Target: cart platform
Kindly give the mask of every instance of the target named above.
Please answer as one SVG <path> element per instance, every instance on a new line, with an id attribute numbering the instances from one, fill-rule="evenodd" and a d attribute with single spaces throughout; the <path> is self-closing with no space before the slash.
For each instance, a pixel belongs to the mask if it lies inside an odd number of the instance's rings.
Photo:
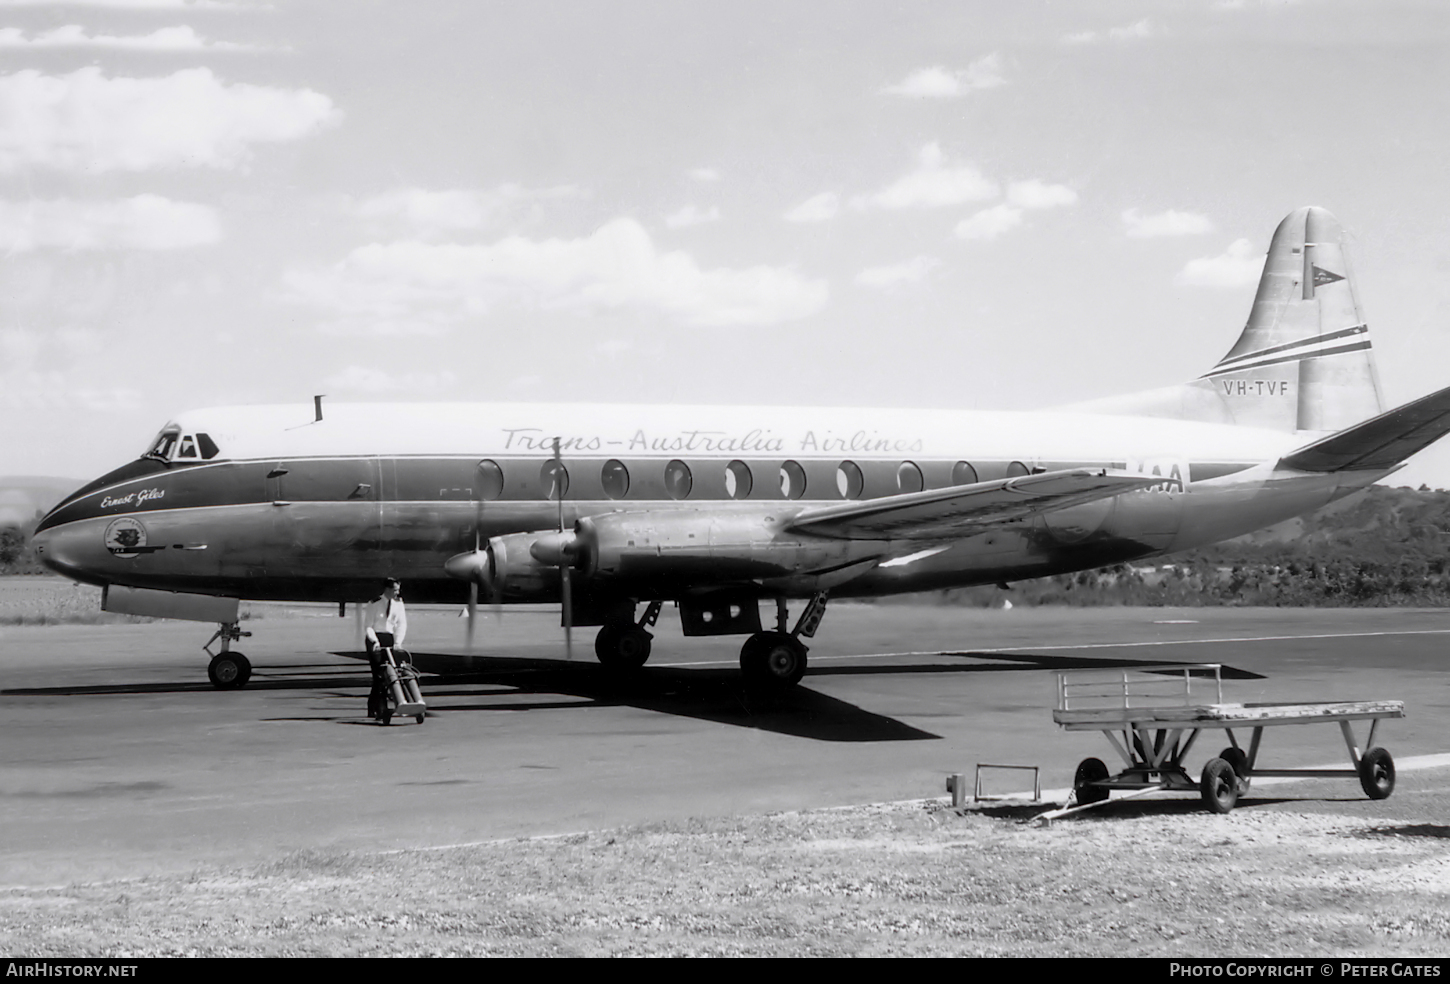
<path id="1" fill-rule="evenodd" d="M 1057 670 L 1057 704 L 1053 712 L 1054 721 L 1066 731 L 1101 730 L 1126 767 L 1114 776 L 1099 758 L 1083 759 L 1075 776 L 1072 802 L 1067 808 L 1041 815 L 1044 821 L 1107 801 L 1113 789 L 1145 793 L 1162 790 L 1199 791 L 1210 810 L 1226 814 L 1248 789 L 1253 776 L 1357 777 L 1367 795 L 1374 799 L 1388 798 L 1394 786 L 1394 763 L 1387 750 L 1374 746 L 1380 720 L 1404 717 L 1404 702 L 1396 700 L 1260 703 L 1231 703 L 1223 700 L 1221 664 L 1182 664 L 1108 670 Z M 1349 753 L 1351 769 L 1267 769 L 1257 763 L 1263 732 L 1266 727 L 1337 722 Z M 1202 731 L 1223 729 L 1231 744 L 1205 765 L 1197 782 L 1188 773 L 1183 761 Z M 1351 722 L 1371 721 L 1363 755 L 1355 740 Z M 1247 751 L 1234 734 L 1235 727 L 1252 731 Z"/>

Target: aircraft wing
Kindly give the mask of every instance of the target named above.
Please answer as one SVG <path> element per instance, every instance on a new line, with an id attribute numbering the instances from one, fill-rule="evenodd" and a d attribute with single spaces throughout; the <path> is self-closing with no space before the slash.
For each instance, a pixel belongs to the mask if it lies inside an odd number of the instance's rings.
<path id="1" fill-rule="evenodd" d="M 1309 472 L 1329 472 L 1349 470 L 1381 470 L 1393 467 L 1450 432 L 1450 386 L 1312 443 L 1281 459 L 1281 466 Z"/>
<path id="2" fill-rule="evenodd" d="M 1113 496 L 1162 482 L 1164 478 L 1108 469 L 1070 469 L 807 509 L 790 520 L 785 531 L 841 539 L 944 539 L 971 535 L 997 525 L 1027 519 L 1034 515 Z"/>

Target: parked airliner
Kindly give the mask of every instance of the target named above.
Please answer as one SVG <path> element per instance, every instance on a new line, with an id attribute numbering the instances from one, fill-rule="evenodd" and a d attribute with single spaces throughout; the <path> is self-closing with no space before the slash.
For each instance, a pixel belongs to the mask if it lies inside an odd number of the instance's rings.
<path id="1" fill-rule="evenodd" d="M 493 404 L 239 406 L 184 413 L 164 427 L 143 455 L 74 492 L 42 521 L 34 538 L 43 563 L 70 578 L 104 587 L 105 609 L 220 623 L 209 676 L 221 688 L 245 685 L 251 664 L 235 649 L 240 599 L 363 602 L 378 595 L 386 577 L 401 578 L 414 602 L 562 602 L 571 624 L 600 626 L 594 650 L 604 664 L 626 670 L 644 664 L 662 603 L 677 603 L 685 635 L 744 634 L 741 669 L 754 684 L 788 686 L 799 681 L 827 600 L 1019 580 L 1119 563 L 1209 544 L 1308 512 L 1378 481 L 1450 429 L 1450 387 L 1385 413 L 1371 346 L 1336 220 L 1321 208 L 1300 208 L 1277 227 L 1247 325 L 1220 363 L 1186 384 L 1051 411 L 1014 413 L 837 408 Z M 773 627 L 762 626 L 760 602 L 775 602 Z"/>

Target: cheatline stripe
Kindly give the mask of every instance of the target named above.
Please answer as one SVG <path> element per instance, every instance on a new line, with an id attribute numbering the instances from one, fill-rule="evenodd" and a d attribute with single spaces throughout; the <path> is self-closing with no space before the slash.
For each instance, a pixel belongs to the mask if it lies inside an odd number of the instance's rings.
<path id="1" fill-rule="evenodd" d="M 1304 361 L 1309 359 L 1364 350 L 1371 348 L 1369 339 L 1355 343 L 1308 352 L 1278 357 L 1247 364 L 1242 364 L 1215 370 L 1200 377 L 1206 379 L 1252 369 L 1261 368 L 1282 363 Z"/>
<path id="2" fill-rule="evenodd" d="M 1226 356 L 1214 369 L 1221 368 L 1230 364 L 1259 358 L 1303 346 L 1328 342 L 1366 332 L 1368 324 L 1361 324 L 1325 334 L 1317 335 L 1237 355 Z"/>
<path id="3" fill-rule="evenodd" d="M 878 658 L 969 655 L 990 659 L 992 652 L 1003 653 L 1124 648 L 1279 641 L 1450 634 L 1450 628 L 1442 629 L 1398 630 L 1346 633 L 1332 633 L 1297 635 L 1276 635 L 1198 639 L 1163 640 L 1005 647 L 995 646 L 977 650 L 947 650 L 890 652 L 818 657 L 809 657 L 810 663 Z M 735 665 L 739 660 L 708 661 L 649 664 L 653 666 L 683 667 L 717 665 Z"/>

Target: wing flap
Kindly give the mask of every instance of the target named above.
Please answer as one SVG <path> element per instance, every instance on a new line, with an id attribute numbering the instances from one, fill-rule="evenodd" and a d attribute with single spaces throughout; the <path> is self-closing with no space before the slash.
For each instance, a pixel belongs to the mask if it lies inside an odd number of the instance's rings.
<path id="1" fill-rule="evenodd" d="M 808 509 L 792 518 L 786 526 L 788 532 L 844 539 L 942 539 L 970 535 L 1000 524 L 1022 520 L 1037 514 L 1116 495 L 1162 482 L 1163 478 L 1109 469 L 1071 469 Z"/>
<path id="2" fill-rule="evenodd" d="M 1307 445 L 1282 459 L 1280 466 L 1308 472 L 1329 472 L 1353 470 L 1380 470 L 1392 468 L 1450 432 L 1450 386 Z"/>

